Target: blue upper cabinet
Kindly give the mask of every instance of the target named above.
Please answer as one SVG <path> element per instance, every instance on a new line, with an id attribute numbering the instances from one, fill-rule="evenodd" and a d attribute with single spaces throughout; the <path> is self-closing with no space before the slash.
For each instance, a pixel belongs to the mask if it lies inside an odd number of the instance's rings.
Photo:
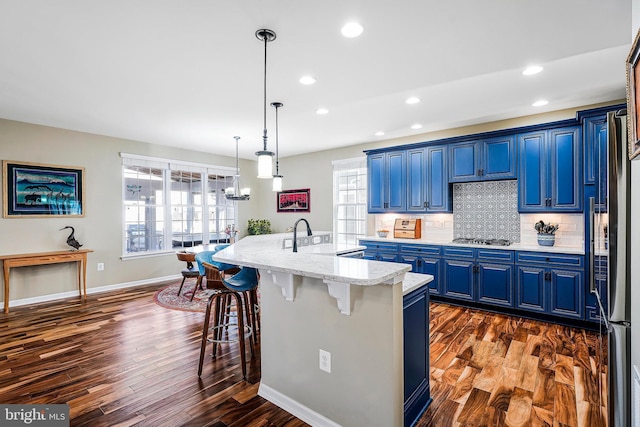
<path id="1" fill-rule="evenodd" d="M 583 125 L 585 154 L 584 152 L 584 184 L 594 184 L 601 178 L 606 178 L 606 161 L 607 137 L 607 125 L 606 116 L 598 116 L 585 119 Z"/>
<path id="2" fill-rule="evenodd" d="M 461 143 L 450 144 L 450 182 L 466 182 L 484 180 L 517 179 L 516 143 L 513 134 L 502 137 L 498 137 Z"/>
<path id="3" fill-rule="evenodd" d="M 407 201 L 407 212 L 451 212 L 452 207 L 451 196 L 448 183 L 447 159 L 447 146 L 431 146 L 424 148 L 411 149 L 407 151 L 408 182 Z"/>
<path id="4" fill-rule="evenodd" d="M 580 127 L 576 126 L 533 132 L 518 135 L 518 141 L 520 157 L 519 196 L 519 212 L 579 212 L 583 211 L 582 156 L 582 148 Z"/>
<path id="5" fill-rule="evenodd" d="M 607 120 L 605 115 L 586 118 L 583 123 L 584 147 L 584 179 L 585 185 L 595 184 L 597 187 L 595 192 L 596 198 L 595 202 L 599 206 L 601 211 L 607 210 L 607 191 L 608 187 L 607 162 L 608 141 Z"/>
<path id="6" fill-rule="evenodd" d="M 369 213 L 402 212 L 406 210 L 406 186 L 407 172 L 406 159 L 406 150 L 374 154 L 368 156 L 368 194 Z"/>
<path id="7" fill-rule="evenodd" d="M 483 159 L 481 171 L 483 180 L 517 179 L 517 161 L 515 136 L 513 135 L 503 137 L 490 139 L 483 142 L 482 160 Z"/>
<path id="8" fill-rule="evenodd" d="M 461 182 L 476 181 L 481 179 L 480 172 L 480 157 L 479 153 L 481 141 L 473 141 L 465 143 L 455 143 L 450 146 L 450 182 Z"/>

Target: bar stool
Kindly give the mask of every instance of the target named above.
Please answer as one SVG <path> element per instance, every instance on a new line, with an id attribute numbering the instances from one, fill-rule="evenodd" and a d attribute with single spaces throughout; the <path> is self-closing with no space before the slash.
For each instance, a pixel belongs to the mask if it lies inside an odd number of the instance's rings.
<path id="1" fill-rule="evenodd" d="M 191 297 L 192 302 L 198 285 L 202 286 L 201 285 L 202 278 L 206 276 L 205 263 L 213 266 L 219 271 L 223 274 L 234 274 L 238 272 L 239 268 L 235 265 L 217 262 L 212 259 L 212 256 L 216 253 L 221 249 L 211 251 L 204 251 L 200 252 L 195 255 L 195 259 L 198 265 L 199 276 L 198 283 Z M 209 288 L 209 285 L 206 286 Z"/>
<path id="2" fill-rule="evenodd" d="M 245 339 L 250 338 L 251 357 L 254 358 L 254 344 L 251 338 L 253 332 L 251 326 L 245 325 L 245 318 L 249 319 L 249 307 L 247 298 L 242 297 L 241 292 L 246 292 L 256 288 L 258 284 L 258 275 L 256 269 L 245 267 L 238 273 L 226 280 L 223 275 L 216 267 L 207 263 L 207 269 L 212 269 L 213 275 L 217 271 L 219 280 L 215 280 L 216 292 L 209 298 L 204 320 L 198 371 L 198 376 L 201 376 L 207 342 L 213 342 L 212 356 L 215 360 L 218 344 L 233 341 L 228 339 L 222 339 L 223 330 L 229 327 L 229 311 L 231 302 L 235 302 L 236 307 L 238 338 L 240 350 L 242 376 L 246 380 L 246 368 Z M 210 328 L 210 321 L 213 306 L 213 324 Z M 211 330 L 213 338 L 208 338 Z M 222 284 L 222 288 L 218 287 Z"/>
<path id="3" fill-rule="evenodd" d="M 185 282 L 186 278 L 196 278 L 196 286 L 193 291 L 194 295 L 198 285 L 200 285 L 200 274 L 199 270 L 194 268 L 193 262 L 195 262 L 195 254 L 183 251 L 176 253 L 178 260 L 183 261 L 187 263 L 187 268 L 181 271 L 183 278 L 177 294 L 179 296 Z"/>
<path id="4" fill-rule="evenodd" d="M 259 326 L 259 311 L 257 295 L 257 289 L 260 277 L 257 269 L 248 267 L 243 267 L 239 273 L 227 279 L 223 279 L 223 284 L 228 288 L 242 293 L 246 318 L 251 324 L 253 342 L 257 344 L 257 333 Z"/>

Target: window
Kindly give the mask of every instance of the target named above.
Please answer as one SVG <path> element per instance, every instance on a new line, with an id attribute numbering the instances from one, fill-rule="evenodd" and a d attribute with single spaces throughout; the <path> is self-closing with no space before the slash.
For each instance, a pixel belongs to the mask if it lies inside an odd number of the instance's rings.
<path id="1" fill-rule="evenodd" d="M 224 196 L 224 188 L 230 187 L 235 169 L 198 164 L 180 162 L 121 153 L 123 160 L 123 207 L 124 211 L 123 242 L 123 252 L 125 256 L 167 251 L 201 244 L 228 242 L 229 237 L 224 229 L 236 223 L 237 207 L 235 202 L 227 200 Z"/>
<path id="2" fill-rule="evenodd" d="M 367 171 L 365 158 L 357 158 L 337 161 L 333 161 L 334 201 L 334 242 L 341 244 L 357 244 L 359 238 L 365 237 L 367 232 Z"/>

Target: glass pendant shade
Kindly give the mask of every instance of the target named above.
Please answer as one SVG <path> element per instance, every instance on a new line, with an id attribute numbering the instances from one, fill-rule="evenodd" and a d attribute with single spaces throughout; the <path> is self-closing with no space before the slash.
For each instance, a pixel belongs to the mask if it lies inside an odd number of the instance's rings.
<path id="1" fill-rule="evenodd" d="M 257 177 L 264 179 L 272 178 L 273 174 L 272 160 L 274 153 L 269 151 L 264 150 L 256 153 L 258 157 L 258 173 Z"/>
<path id="2" fill-rule="evenodd" d="M 272 191 L 277 192 L 278 192 L 282 191 L 282 187 L 283 177 L 282 175 L 273 175 Z"/>

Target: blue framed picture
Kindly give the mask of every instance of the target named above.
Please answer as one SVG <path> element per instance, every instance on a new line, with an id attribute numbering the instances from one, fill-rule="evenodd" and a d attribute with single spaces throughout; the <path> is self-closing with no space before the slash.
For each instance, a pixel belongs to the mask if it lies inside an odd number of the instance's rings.
<path id="1" fill-rule="evenodd" d="M 62 216 L 77 217 L 84 217 L 84 168 L 80 168 L 3 160 L 3 218 L 20 217 Z"/>

